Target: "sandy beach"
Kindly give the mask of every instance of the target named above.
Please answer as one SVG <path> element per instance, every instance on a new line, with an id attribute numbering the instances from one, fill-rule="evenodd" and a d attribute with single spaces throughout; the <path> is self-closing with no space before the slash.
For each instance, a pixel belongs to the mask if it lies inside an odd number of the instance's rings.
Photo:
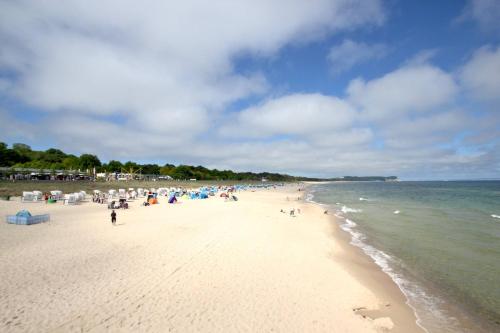
<path id="1" fill-rule="evenodd" d="M 110 212 L 104 205 L 88 202 L 73 206 L 39 203 L 24 204 L 17 198 L 12 201 L 0 201 L 0 215 L 13 214 L 24 208 L 33 213 L 51 213 L 51 222 L 29 226 L 0 223 L 0 332 L 99 332 L 103 331 L 200 332 L 423 332 L 415 323 L 415 315 L 397 286 L 366 256 L 348 243 L 347 235 L 335 225 L 332 215 L 325 215 L 321 207 L 303 200 L 295 185 L 280 189 L 239 192 L 237 202 L 226 202 L 218 196 L 205 200 L 185 200 L 177 204 L 167 204 L 167 198 L 161 198 L 159 205 L 143 207 L 141 198 L 130 202 L 131 209 L 118 211 L 117 227 L 110 224 Z M 297 216 L 291 217 L 287 211 L 294 208 Z"/>

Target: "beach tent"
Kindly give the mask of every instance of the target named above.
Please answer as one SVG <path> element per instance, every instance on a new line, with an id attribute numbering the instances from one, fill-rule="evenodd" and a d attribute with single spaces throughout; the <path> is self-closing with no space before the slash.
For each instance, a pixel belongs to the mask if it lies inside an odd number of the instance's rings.
<path id="1" fill-rule="evenodd" d="M 126 198 L 126 190 L 124 189 L 119 189 L 118 191 L 120 199 L 121 198 Z"/>
<path id="2" fill-rule="evenodd" d="M 116 195 L 116 190 L 112 189 L 108 191 L 109 198 L 114 198 Z"/>
<path id="3" fill-rule="evenodd" d="M 173 204 L 177 202 L 177 198 L 175 196 L 171 196 L 168 201 L 169 204 Z"/>
<path id="4" fill-rule="evenodd" d="M 40 223 L 50 221 L 50 215 L 48 214 L 40 215 L 36 215 L 32 216 L 29 212 L 25 210 L 21 210 L 15 215 L 8 215 L 6 219 L 6 222 L 12 224 L 24 225 L 28 225 Z"/>
<path id="5" fill-rule="evenodd" d="M 200 199 L 208 199 L 208 197 L 209 197 L 207 192 L 201 192 L 199 196 Z"/>
<path id="6" fill-rule="evenodd" d="M 138 188 L 137 190 L 138 196 L 143 197 L 145 194 L 145 190 L 142 188 Z"/>

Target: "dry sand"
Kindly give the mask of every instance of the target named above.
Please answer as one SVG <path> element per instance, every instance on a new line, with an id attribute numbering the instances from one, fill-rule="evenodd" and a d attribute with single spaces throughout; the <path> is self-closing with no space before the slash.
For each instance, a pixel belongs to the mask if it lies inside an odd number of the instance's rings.
<path id="1" fill-rule="evenodd" d="M 38 225 L 22 226 L 0 223 L 0 332 L 54 332 L 87 331 L 216 332 L 419 332 L 414 315 L 396 285 L 365 256 L 347 243 L 344 234 L 318 206 L 301 201 L 287 201 L 286 197 L 297 199 L 297 188 L 240 192 L 238 202 L 225 202 L 220 196 L 168 205 L 163 197 L 159 205 L 143 207 L 140 200 L 133 201 L 129 210 L 118 210 L 118 225 L 112 227 L 107 206 L 88 202 L 76 206 L 48 205 L 41 203 L 23 204 L 19 201 L 0 201 L 1 216 L 26 208 L 33 213 L 51 213 L 51 222 Z M 300 208 L 302 212 L 294 218 L 279 211 Z"/>

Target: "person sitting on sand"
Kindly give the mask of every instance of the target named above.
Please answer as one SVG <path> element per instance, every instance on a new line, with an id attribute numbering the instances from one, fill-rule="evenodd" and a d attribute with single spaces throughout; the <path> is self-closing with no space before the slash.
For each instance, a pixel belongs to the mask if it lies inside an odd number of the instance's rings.
<path id="1" fill-rule="evenodd" d="M 294 216 L 295 214 L 295 209 L 291 209 L 293 210 L 290 210 L 290 216 Z"/>
<path id="2" fill-rule="evenodd" d="M 328 210 L 326 210 L 325 209 L 324 214 L 328 214 Z"/>
<path id="3" fill-rule="evenodd" d="M 111 221 L 113 225 L 116 225 L 116 215 L 117 215 L 114 209 L 111 214 Z"/>

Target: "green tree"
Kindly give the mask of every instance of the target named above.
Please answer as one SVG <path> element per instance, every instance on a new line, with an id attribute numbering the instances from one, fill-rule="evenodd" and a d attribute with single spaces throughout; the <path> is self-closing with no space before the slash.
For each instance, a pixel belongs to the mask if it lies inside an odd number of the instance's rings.
<path id="1" fill-rule="evenodd" d="M 15 143 L 12 145 L 12 149 L 20 153 L 28 153 L 32 151 L 31 147 L 28 145 L 21 143 Z"/>
<path id="2" fill-rule="evenodd" d="M 123 166 L 123 167 L 126 171 L 127 172 L 131 171 L 131 170 L 135 172 L 136 171 L 141 167 L 136 163 L 131 161 L 127 161 Z"/>
<path id="3" fill-rule="evenodd" d="M 68 156 L 63 159 L 62 164 L 63 168 L 67 170 L 75 170 L 79 168 L 80 162 L 79 158 L 73 155 L 66 155 Z"/>
<path id="4" fill-rule="evenodd" d="M 157 175 L 160 174 L 160 168 L 158 165 L 154 164 L 146 164 L 141 166 L 142 168 L 142 174 L 153 174 Z"/>
<path id="5" fill-rule="evenodd" d="M 123 164 L 119 161 L 114 160 L 110 160 L 107 165 L 107 166 L 106 170 L 109 172 L 121 172 L 122 167 L 123 169 Z"/>
<path id="6" fill-rule="evenodd" d="M 160 174 L 163 175 L 167 175 L 172 176 L 173 172 L 174 172 L 176 167 L 174 165 L 170 164 L 165 164 L 164 166 L 160 168 Z"/>
<path id="7" fill-rule="evenodd" d="M 175 178 L 173 179 L 184 180 L 193 178 L 194 174 L 194 173 L 191 166 L 183 165 L 179 165 L 181 166 L 176 167 L 174 171 L 172 172 L 171 177 Z"/>
<path id="8" fill-rule="evenodd" d="M 41 155 L 40 159 L 50 164 L 62 163 L 64 159 L 67 155 L 65 153 L 58 149 L 57 149 L 52 148 L 47 150 Z"/>
<path id="9" fill-rule="evenodd" d="M 10 167 L 16 164 L 20 163 L 27 162 L 26 158 L 16 151 L 12 149 L 3 149 L 5 150 L 0 150 L 0 166 L 5 167 Z"/>
<path id="10" fill-rule="evenodd" d="M 80 156 L 79 161 L 79 168 L 82 170 L 91 170 L 95 167 L 97 167 L 101 166 L 101 162 L 100 161 L 96 155 L 86 154 L 84 154 Z"/>

